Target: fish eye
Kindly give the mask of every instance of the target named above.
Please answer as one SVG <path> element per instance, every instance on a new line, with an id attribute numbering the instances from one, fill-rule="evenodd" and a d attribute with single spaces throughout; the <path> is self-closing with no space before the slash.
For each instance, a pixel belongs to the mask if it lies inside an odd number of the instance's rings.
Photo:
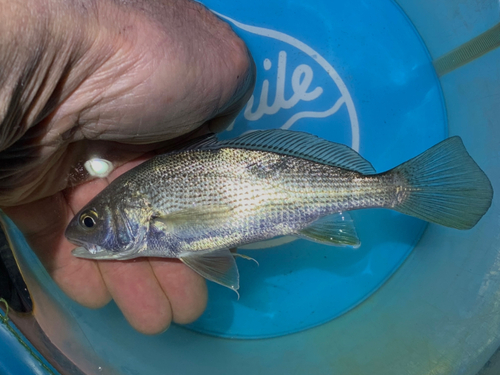
<path id="1" fill-rule="evenodd" d="M 86 229 L 91 229 L 96 225 L 98 216 L 97 211 L 96 213 L 93 209 L 83 213 L 80 217 L 80 224 Z"/>

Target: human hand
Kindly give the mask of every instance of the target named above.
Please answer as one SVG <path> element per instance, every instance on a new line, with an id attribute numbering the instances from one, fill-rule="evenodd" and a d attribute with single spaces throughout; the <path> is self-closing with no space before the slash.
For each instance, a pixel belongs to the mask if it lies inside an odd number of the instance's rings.
<path id="1" fill-rule="evenodd" d="M 199 4 L 187 0 L 133 1 L 123 4 L 114 1 L 86 2 L 32 0 L 20 2 L 0 0 L 3 11 L 0 17 L 0 135 L 0 206 L 20 229 L 54 280 L 71 298 L 88 307 L 99 308 L 113 298 L 133 327 L 144 333 L 158 333 L 169 327 L 170 322 L 187 323 L 197 318 L 204 309 L 207 298 L 205 280 L 178 261 L 149 258 L 127 261 L 94 261 L 72 257 L 71 250 L 75 247 L 64 238 L 64 230 L 73 215 L 117 176 L 183 138 L 221 129 L 233 119 L 247 100 L 254 81 L 253 63 L 243 43 L 227 26 Z M 81 164 L 93 156 L 99 156 L 120 165 L 108 178 L 88 181 Z"/>

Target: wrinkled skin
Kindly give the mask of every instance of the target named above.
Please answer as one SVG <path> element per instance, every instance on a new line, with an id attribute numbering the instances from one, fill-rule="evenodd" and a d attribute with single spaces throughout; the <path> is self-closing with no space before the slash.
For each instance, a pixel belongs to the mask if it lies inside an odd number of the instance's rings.
<path id="1" fill-rule="evenodd" d="M 0 0 L 0 201 L 0 206 L 18 226 L 57 284 L 73 299 L 85 306 L 99 308 L 114 299 L 132 326 L 141 332 L 151 334 L 165 330 L 171 322 L 185 323 L 195 320 L 203 311 L 208 297 L 204 280 L 181 263 L 172 260 L 147 258 L 129 261 L 92 261 L 72 257 L 71 250 L 75 247 L 64 238 L 64 229 L 75 213 L 119 175 L 155 154 L 192 136 L 222 129 L 230 123 L 246 102 L 254 82 L 254 70 L 251 58 L 244 44 L 229 27 L 200 5 L 187 0 L 73 1 L 26 0 L 22 1 Z M 90 181 L 81 168 L 81 163 L 96 154 L 120 165 L 108 178 Z"/>

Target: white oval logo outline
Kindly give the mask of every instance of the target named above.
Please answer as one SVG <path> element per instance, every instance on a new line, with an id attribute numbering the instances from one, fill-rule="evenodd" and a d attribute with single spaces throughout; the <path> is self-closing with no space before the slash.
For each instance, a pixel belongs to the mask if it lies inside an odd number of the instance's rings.
<path id="1" fill-rule="evenodd" d="M 332 107 L 325 111 L 321 112 L 304 111 L 295 114 L 280 128 L 288 129 L 293 123 L 302 118 L 323 118 L 331 115 L 335 113 L 341 108 L 342 104 L 345 104 L 348 112 L 351 124 L 351 129 L 352 141 L 351 148 L 359 152 L 360 143 L 359 124 L 358 119 L 352 98 L 345 84 L 331 64 L 316 51 L 304 43 L 293 37 L 281 32 L 275 30 L 254 26 L 244 24 L 217 12 L 213 11 L 213 13 L 237 27 L 253 34 L 275 39 L 288 44 L 302 51 L 318 63 L 327 73 L 336 84 L 341 94 L 341 96 Z"/>

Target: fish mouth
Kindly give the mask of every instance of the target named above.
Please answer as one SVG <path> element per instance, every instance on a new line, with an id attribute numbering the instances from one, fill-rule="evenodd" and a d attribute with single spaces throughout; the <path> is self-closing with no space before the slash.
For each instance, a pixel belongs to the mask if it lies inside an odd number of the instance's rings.
<path id="1" fill-rule="evenodd" d="M 114 252 L 100 247 L 96 245 L 88 245 L 88 247 L 78 247 L 72 250 L 72 255 L 79 258 L 100 260 L 123 259 L 125 254 Z"/>

